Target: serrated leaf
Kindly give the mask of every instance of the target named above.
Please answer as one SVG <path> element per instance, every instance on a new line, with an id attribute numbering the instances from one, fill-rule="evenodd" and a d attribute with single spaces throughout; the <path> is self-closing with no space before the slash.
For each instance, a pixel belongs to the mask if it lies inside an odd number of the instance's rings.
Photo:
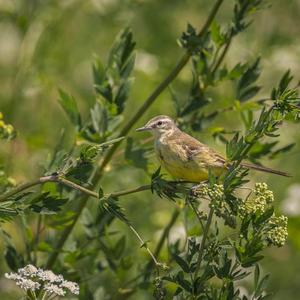
<path id="1" fill-rule="evenodd" d="M 98 192 L 98 196 L 100 200 L 104 195 L 104 192 L 102 188 L 103 187 L 100 187 Z"/>
<path id="2" fill-rule="evenodd" d="M 190 273 L 190 271 L 189 264 L 182 258 L 178 255 L 174 253 L 173 256 L 173 257 L 176 262 L 181 268 L 185 273 Z"/>
<path id="3" fill-rule="evenodd" d="M 66 93 L 61 89 L 59 89 L 59 96 L 60 94 L 59 102 L 71 121 L 78 131 L 80 130 L 81 126 L 81 119 L 80 114 L 78 109 L 77 104 L 74 97 Z"/>
<path id="4" fill-rule="evenodd" d="M 117 242 L 114 247 L 113 250 L 114 257 L 117 259 L 120 259 L 122 254 L 123 254 L 124 251 L 126 246 L 126 237 L 124 236 L 122 236 Z"/>
<path id="5" fill-rule="evenodd" d="M 268 274 L 264 276 L 257 286 L 257 287 L 255 291 L 254 296 L 257 297 L 263 292 L 267 285 L 270 275 Z"/>

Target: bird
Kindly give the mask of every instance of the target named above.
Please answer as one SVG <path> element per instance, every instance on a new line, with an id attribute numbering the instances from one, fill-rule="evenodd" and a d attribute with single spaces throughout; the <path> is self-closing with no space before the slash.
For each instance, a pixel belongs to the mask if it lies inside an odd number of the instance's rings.
<path id="1" fill-rule="evenodd" d="M 161 164 L 174 178 L 192 182 L 200 182 L 208 180 L 210 172 L 213 176 L 218 177 L 225 173 L 230 166 L 224 157 L 208 146 L 202 143 L 190 135 L 180 130 L 171 117 L 164 115 L 159 115 L 149 120 L 143 127 L 136 129 L 137 132 L 148 131 L 152 133 L 154 137 L 154 148 L 157 156 Z M 287 173 L 259 165 L 241 162 L 241 167 L 288 177 L 291 176 Z"/>

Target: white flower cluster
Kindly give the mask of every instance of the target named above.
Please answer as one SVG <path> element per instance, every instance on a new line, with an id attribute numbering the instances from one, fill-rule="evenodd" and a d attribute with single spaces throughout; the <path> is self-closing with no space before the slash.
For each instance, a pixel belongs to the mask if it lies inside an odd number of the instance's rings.
<path id="1" fill-rule="evenodd" d="M 226 203 L 224 193 L 224 189 L 223 185 L 215 184 L 214 183 L 211 187 L 207 184 L 200 184 L 197 188 L 195 195 L 201 198 L 201 197 L 208 198 L 210 201 L 209 206 L 214 209 L 217 216 L 222 217 L 226 212 Z"/>
<path id="2" fill-rule="evenodd" d="M 269 204 L 273 202 L 274 202 L 274 195 L 272 191 L 268 189 L 268 185 L 265 183 L 257 183 L 256 182 L 254 191 L 257 198 L 258 197 L 263 198 L 266 203 Z"/>
<path id="3" fill-rule="evenodd" d="M 239 206 L 239 212 L 242 217 L 249 216 L 254 216 L 258 217 L 264 214 L 271 207 L 274 200 L 274 196 L 272 191 L 268 189 L 267 183 L 256 183 L 255 187 L 250 195 L 246 200 L 241 202 Z M 268 219 L 264 225 L 263 231 L 265 238 L 269 245 L 274 245 L 280 247 L 284 245 L 287 239 L 288 235 L 287 227 L 288 219 L 287 217 L 282 215 L 277 217 L 274 213 L 273 216 Z"/>
<path id="4" fill-rule="evenodd" d="M 5 276 L 7 278 L 15 281 L 17 285 L 25 291 L 30 290 L 33 292 L 37 290 L 42 290 L 50 295 L 65 296 L 67 290 L 76 295 L 80 294 L 79 293 L 79 287 L 77 283 L 65 280 L 62 275 L 58 275 L 54 274 L 51 270 L 46 270 L 40 269 L 30 264 L 22 268 L 18 269 L 18 273 L 6 273 Z"/>
<path id="5" fill-rule="evenodd" d="M 256 183 L 253 191 L 254 195 L 254 197 L 250 197 L 240 205 L 240 211 L 241 215 L 245 215 L 254 214 L 258 213 L 260 215 L 264 213 L 269 206 L 274 200 L 274 196 L 272 191 L 268 189 L 268 187 L 266 183 Z"/>
<path id="6" fill-rule="evenodd" d="M 287 224 L 288 226 L 288 219 L 286 216 L 282 215 L 278 217 L 274 216 L 269 220 L 268 224 L 270 227 L 267 232 L 267 239 L 269 243 L 274 245 L 278 247 L 280 247 L 284 245 L 287 239 L 288 235 Z"/>
<path id="7" fill-rule="evenodd" d="M 223 185 L 214 184 L 212 187 L 209 187 L 208 184 L 199 184 L 201 185 L 197 186 L 196 195 L 201 197 L 207 197 L 207 196 L 212 200 L 218 200 L 223 199 L 224 194 L 224 190 Z"/>

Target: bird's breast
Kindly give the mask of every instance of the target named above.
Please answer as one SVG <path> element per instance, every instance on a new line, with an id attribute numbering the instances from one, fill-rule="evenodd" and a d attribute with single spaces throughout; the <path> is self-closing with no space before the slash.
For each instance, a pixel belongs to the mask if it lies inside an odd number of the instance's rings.
<path id="1" fill-rule="evenodd" d="M 164 141 L 158 140 L 155 144 L 155 151 L 158 158 L 162 166 L 174 177 L 178 179 L 182 179 L 190 181 L 199 182 L 207 179 L 208 175 L 207 169 L 204 166 L 203 168 L 196 162 L 190 159 L 187 155 L 183 148 L 180 144 L 173 141 Z"/>

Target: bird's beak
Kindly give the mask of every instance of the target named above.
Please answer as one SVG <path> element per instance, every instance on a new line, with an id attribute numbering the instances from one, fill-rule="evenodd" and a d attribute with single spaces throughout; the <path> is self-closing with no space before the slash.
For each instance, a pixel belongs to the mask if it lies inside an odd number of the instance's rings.
<path id="1" fill-rule="evenodd" d="M 149 127 L 144 126 L 144 127 L 137 128 L 136 131 L 140 132 L 143 131 L 148 131 L 152 129 Z"/>

